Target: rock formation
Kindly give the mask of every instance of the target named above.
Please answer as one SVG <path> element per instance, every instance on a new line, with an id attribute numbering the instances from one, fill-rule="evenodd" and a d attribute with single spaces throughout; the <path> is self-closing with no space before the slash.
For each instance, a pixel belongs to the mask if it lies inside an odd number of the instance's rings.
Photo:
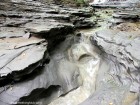
<path id="1" fill-rule="evenodd" d="M 80 8 L 69 8 L 64 5 L 56 5 L 50 0 L 49 4 L 44 0 L 4 0 L 0 2 L 0 75 L 0 105 L 77 105 L 140 105 L 140 70 L 139 72 L 140 64 L 140 52 L 139 48 L 140 44 L 140 10 L 137 5 L 135 8 L 129 8 L 131 3 L 127 1 L 128 8 L 122 4 L 120 9 L 113 8 L 119 4 L 107 4 L 103 2 L 101 5 L 92 5 L 99 8 L 86 7 Z M 133 3 L 136 5 L 137 0 Z M 112 8 L 106 8 L 108 7 L 114 7 Z"/>
<path id="2" fill-rule="evenodd" d="M 111 17 L 106 17 L 106 27 L 103 28 L 91 35 L 90 39 L 94 47 L 98 47 L 101 51 L 100 56 L 102 60 L 101 61 L 101 62 L 96 81 L 96 90 L 86 101 L 79 105 L 139 105 L 140 103 L 139 99 L 140 89 L 140 85 L 139 62 L 140 64 L 139 55 L 139 47 L 138 49 L 139 43 L 140 28 L 139 19 L 139 7 L 136 11 L 128 9 L 128 10 L 123 9 L 119 10 L 113 9 L 116 11 L 114 12 L 113 12 Z M 98 9 L 100 10 L 110 15 L 111 14 L 107 10 Z M 98 24 L 104 25 L 101 20 L 102 22 Z M 98 17 L 101 18 L 102 20 L 102 17 Z"/>
<path id="3" fill-rule="evenodd" d="M 41 102 L 37 104 L 43 104 L 43 105 L 48 104 L 54 99 L 60 96 L 65 94 L 70 91 L 77 88 L 81 85 L 82 81 L 80 75 L 79 69 L 74 63 L 69 61 L 64 52 L 66 51 L 70 43 L 65 47 L 59 51 L 55 51 L 56 47 L 60 42 L 64 41 L 67 36 L 71 35 L 73 38 L 75 29 L 85 27 L 93 27 L 94 25 L 88 18 L 92 16 L 90 9 L 71 9 L 64 7 L 58 6 L 54 4 L 50 5 L 46 4 L 41 1 L 23 0 L 24 1 L 13 0 L 9 1 L 4 1 L 0 3 L 1 7 L 0 14 L 0 50 L 1 48 L 0 61 L 1 65 L 0 78 L 1 87 L 0 92 L 1 92 L 0 97 L 0 105 L 21 104 L 36 104 L 35 102 Z"/>

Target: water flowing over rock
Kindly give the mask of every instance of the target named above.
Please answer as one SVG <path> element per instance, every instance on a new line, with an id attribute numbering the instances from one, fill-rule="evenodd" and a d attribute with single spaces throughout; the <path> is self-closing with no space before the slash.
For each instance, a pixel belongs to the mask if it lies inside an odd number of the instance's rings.
<path id="1" fill-rule="evenodd" d="M 73 38 L 75 29 L 79 27 L 83 27 L 83 25 L 87 27 L 93 27 L 92 22 L 90 21 L 86 21 L 86 25 L 84 22 L 79 24 L 78 27 L 75 25 L 73 20 L 77 21 L 76 18 L 89 18 L 92 14 L 89 9 L 71 9 L 64 7 L 58 6 L 54 4 L 49 5 L 39 1 L 25 0 L 21 1 L 16 0 L 6 1 L 1 2 L 0 17 L 1 22 L 0 23 L 0 57 L 1 68 L 0 75 L 0 81 L 1 85 L 0 92 L 1 92 L 0 97 L 0 105 L 23 104 L 38 104 L 43 105 L 48 104 L 56 98 L 66 94 L 71 91 L 79 87 L 82 83 L 81 75 L 78 66 L 68 59 L 67 54 L 65 53 L 72 43 L 71 41 Z M 70 40 L 67 40 L 64 44 L 63 48 L 57 50 L 58 44 L 63 41 L 64 41 L 67 36 L 72 36 Z"/>
<path id="2" fill-rule="evenodd" d="M 4 0 L 0 2 L 0 105 L 74 105 L 140 105 L 140 48 L 139 50 L 140 43 L 140 16 L 139 1 L 137 0 L 118 1 L 106 0 L 100 1 L 96 0 L 92 3 L 92 7 L 73 8 L 58 4 L 56 5 L 52 0 L 48 1 L 42 0 Z"/>
<path id="3" fill-rule="evenodd" d="M 70 61 L 75 63 L 79 69 L 80 74 L 82 79 L 82 86 L 81 86 L 75 90 L 72 91 L 65 96 L 63 97 L 61 97 L 50 103 L 49 105 L 77 105 L 81 103 L 91 95 L 92 94 L 90 93 L 95 91 L 95 86 L 96 76 L 100 63 L 100 59 L 98 55 L 98 50 L 97 52 L 96 48 L 93 48 L 88 39 L 83 36 L 80 40 L 81 41 L 77 42 L 70 47 L 67 53 L 67 55 Z M 93 52 L 94 51 L 96 52 Z"/>
<path id="4" fill-rule="evenodd" d="M 139 60 L 139 52 L 140 52 L 138 47 L 139 45 L 139 33 L 140 35 L 139 26 L 139 10 L 134 12 L 134 10 L 127 10 L 127 14 L 126 12 L 125 14 L 126 10 L 120 9 L 122 13 L 116 12 L 119 11 L 119 10 L 113 12 L 111 17 L 107 16 L 106 17 L 106 18 L 108 25 L 107 25 L 101 29 L 97 30 L 90 38 L 91 41 L 94 47 L 98 47 L 101 51 L 100 55 L 101 59 L 100 67 L 98 71 L 98 75 L 96 80 L 96 91 L 86 100 L 82 103 L 79 105 L 138 105 L 140 104 L 139 100 L 140 86 L 140 82 L 139 65 L 140 61 Z M 121 23 L 119 20 L 118 22 L 110 21 L 110 19 L 117 19 L 121 19 Z M 106 10 L 108 9 L 104 10 L 98 9 L 110 15 L 108 11 Z M 99 24 L 104 25 L 101 21 Z M 104 17 L 100 17 L 101 19 Z M 134 13 L 135 15 L 132 14 Z M 113 15 L 116 14 L 118 15 Z"/>
<path id="5" fill-rule="evenodd" d="M 80 105 L 90 105 L 94 103 L 95 104 L 106 105 L 109 103 L 113 103 L 116 105 L 127 105 L 128 102 L 124 102 L 124 104 L 120 101 L 124 100 L 125 95 L 128 95 L 129 91 L 133 92 L 135 93 L 129 93 L 130 97 L 138 97 L 139 91 L 139 82 L 140 77 L 139 72 L 138 66 L 139 68 L 139 59 L 138 61 L 139 55 L 137 46 L 139 41 L 137 40 L 138 34 L 137 32 L 136 34 L 132 33 L 122 32 L 114 30 L 104 30 L 96 33 L 91 39 L 91 40 L 95 45 L 100 47 L 103 52 L 102 56 L 106 59 L 105 60 L 107 68 L 102 68 L 102 66 L 101 65 L 101 70 L 107 70 L 106 78 L 102 77 L 106 80 L 103 80 L 97 79 L 98 82 L 103 82 L 101 86 L 101 84 L 97 85 L 97 94 L 96 92 L 88 99 L 90 100 Z M 134 38 L 135 36 L 135 39 L 130 39 L 130 37 L 132 34 Z M 129 100 L 134 101 L 133 99 L 129 98 L 127 101 Z M 99 76 L 102 74 L 102 75 L 104 74 L 100 73 Z M 106 89 L 105 87 L 106 85 Z M 101 87 L 101 91 L 100 89 Z M 131 104 L 129 103 L 131 105 L 132 103 Z"/>

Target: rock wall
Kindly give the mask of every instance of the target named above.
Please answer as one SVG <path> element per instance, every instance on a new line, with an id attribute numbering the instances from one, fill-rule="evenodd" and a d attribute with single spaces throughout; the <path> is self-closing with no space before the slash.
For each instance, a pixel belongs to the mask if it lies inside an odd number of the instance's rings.
<path id="1" fill-rule="evenodd" d="M 116 11 L 116 8 L 115 10 L 111 17 L 107 17 L 106 19 L 107 23 L 106 27 L 102 28 L 98 31 L 94 32 L 90 39 L 93 45 L 93 47 L 97 46 L 101 51 L 102 53 L 100 54 L 101 60 L 101 64 L 98 73 L 96 84 L 96 90 L 86 101 L 79 105 L 139 105 L 140 83 L 140 79 L 139 66 L 140 68 L 139 62 L 140 64 L 139 57 L 139 47 L 138 49 L 139 44 L 140 30 L 139 32 L 140 27 L 139 20 L 139 12 L 135 10 L 136 15 L 133 15 L 134 10 L 126 10 L 121 9 L 120 12 Z M 99 9 L 102 11 L 109 14 L 110 13 L 106 11 L 108 10 L 103 10 Z M 109 21 L 113 19 L 115 21 Z M 116 22 L 117 18 L 119 21 Z M 119 14 L 121 16 L 117 16 Z M 116 15 L 115 17 L 114 14 L 116 14 Z"/>
<path id="2" fill-rule="evenodd" d="M 140 44 L 140 22 L 140 8 L 123 8 L 119 9 L 113 8 L 107 8 L 109 5 L 98 5 L 98 7 L 107 7 L 103 8 L 73 8 L 46 2 L 43 0 L 4 0 L 0 2 L 0 75 L 0 105 L 14 105 L 12 104 L 21 105 L 36 105 L 34 104 L 43 105 L 139 105 L 140 103 L 139 99 L 140 89 L 140 75 L 139 71 L 140 65 L 140 52 L 139 48 Z"/>
<path id="3" fill-rule="evenodd" d="M 52 4 L 48 5 L 41 1 L 24 0 L 18 1 L 20 0 L 12 0 L 10 1 L 1 1 L 0 6 L 0 51 L 0 62 L 1 66 L 0 75 L 0 82 L 1 86 L 0 91 L 0 105 L 23 104 L 43 104 L 41 105 L 49 104 L 52 100 L 73 90 L 77 88 L 81 85 L 82 81 L 80 76 L 79 69 L 74 63 L 69 61 L 65 55 L 66 54 L 62 51 L 66 51 L 69 46 L 69 44 L 65 47 L 60 50 L 60 54 L 58 51 L 54 51 L 57 45 L 66 39 L 66 37 L 70 36 L 73 38 L 75 33 L 74 32 L 76 28 L 91 27 L 95 25 L 88 19 L 92 14 L 89 8 L 85 9 L 77 9 L 62 7 L 58 5 Z"/>

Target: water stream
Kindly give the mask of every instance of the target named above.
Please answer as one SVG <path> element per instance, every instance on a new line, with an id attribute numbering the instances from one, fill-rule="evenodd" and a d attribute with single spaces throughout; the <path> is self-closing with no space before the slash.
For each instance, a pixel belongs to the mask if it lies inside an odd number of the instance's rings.
<path id="1" fill-rule="evenodd" d="M 77 38 L 74 38 L 72 43 L 69 43 L 68 38 L 58 47 L 59 51 L 54 51 L 56 52 L 63 51 L 60 53 L 65 53 L 65 56 L 69 62 L 73 63 L 77 67 L 79 68 L 80 76 L 80 82 L 82 83 L 80 87 L 72 91 L 65 95 L 58 98 L 49 104 L 50 105 L 92 105 L 119 105 L 123 102 L 123 105 L 130 105 L 136 100 L 138 95 L 133 93 L 129 93 L 129 88 L 130 84 L 128 83 L 122 85 L 109 71 L 110 65 L 105 56 L 102 56 L 102 51 L 101 51 L 95 46 L 90 42 L 90 36 L 92 36 L 95 32 L 106 28 L 110 25 L 107 20 L 109 20 L 113 11 L 114 10 L 108 9 L 107 11 L 105 10 L 97 11 L 96 15 L 99 15 L 98 22 L 99 27 L 94 28 L 86 30 L 78 30 L 81 34 L 77 42 Z M 80 104 L 90 97 L 92 98 L 96 101 L 95 102 L 90 104 L 85 102 L 84 104 Z M 97 16 L 93 16 L 90 20 L 97 18 Z M 94 96 L 92 97 L 92 93 Z M 105 13 L 107 12 L 108 14 Z M 65 44 L 68 43 L 70 44 Z M 68 47 L 63 47 L 66 46 Z"/>
<path id="2" fill-rule="evenodd" d="M 95 90 L 95 84 L 97 72 L 99 70 L 100 60 L 99 53 L 98 49 L 92 46 L 89 40 L 89 37 L 87 37 L 84 35 L 82 35 L 78 43 L 72 44 L 70 48 L 67 49 L 65 54 L 66 54 L 68 61 L 75 64 L 79 69 L 80 75 L 81 75 L 82 85 L 78 88 L 72 91 L 64 96 L 57 99 L 50 104 L 48 105 L 77 105 L 79 104 L 89 97 Z M 64 48 L 62 44 L 61 48 Z M 64 45 L 66 42 L 65 40 Z"/>

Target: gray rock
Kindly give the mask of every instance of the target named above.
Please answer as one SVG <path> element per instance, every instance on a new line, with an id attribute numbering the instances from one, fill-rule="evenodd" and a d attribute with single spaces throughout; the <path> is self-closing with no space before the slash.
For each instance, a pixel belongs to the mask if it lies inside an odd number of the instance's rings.
<path id="1" fill-rule="evenodd" d="M 103 69 L 101 65 L 100 68 L 101 66 L 100 70 L 104 70 L 113 77 L 113 81 L 112 79 L 107 80 L 108 76 L 103 77 L 106 79 L 102 80 L 101 79 L 101 77 L 98 77 L 97 88 L 96 92 L 84 102 L 80 105 L 90 105 L 94 104 L 99 105 L 107 105 L 110 103 L 112 103 L 116 105 L 128 105 L 126 104 L 130 101 L 127 100 L 127 96 L 123 95 L 120 94 L 127 92 L 125 93 L 133 92 L 136 94 L 139 94 L 140 83 L 139 78 L 140 78 L 139 69 L 140 65 L 139 52 L 140 52 L 138 46 L 140 46 L 139 41 L 138 31 L 136 32 L 132 31 L 132 32 L 121 31 L 117 30 L 106 29 L 106 30 L 99 31 L 95 33 L 91 39 L 94 45 L 98 46 L 103 52 L 102 56 L 104 56 L 101 58 L 105 59 L 106 65 L 108 67 L 103 66 Z M 138 99 L 136 98 L 134 99 L 129 99 L 134 101 Z M 103 76 L 101 72 L 99 73 L 100 75 L 98 76 Z M 131 94 L 130 96 L 134 97 L 132 94 L 133 93 L 129 93 Z M 127 101 L 123 103 L 124 100 L 126 100 Z M 100 83 L 100 79 L 102 82 L 103 83 Z M 112 88 L 112 86 L 114 87 L 115 85 L 115 88 Z M 109 81 L 112 81 L 111 84 Z"/>
<path id="2" fill-rule="evenodd" d="M 17 12 L 13 11 L 8 11 L 6 12 L 1 10 L 0 13 L 0 15 L 4 17 L 15 18 L 20 18 L 16 20 L 18 20 L 22 21 L 25 20 L 29 20 L 29 21 L 33 19 L 31 18 L 35 19 L 38 18 L 36 19 L 41 18 L 49 18 L 59 20 L 63 20 L 63 19 L 67 21 L 71 20 L 70 19 L 70 16 L 67 14 L 56 14 L 41 12 L 42 13 L 38 12 L 30 12 L 26 11 L 28 12 L 24 11 L 23 12 L 21 11 L 15 11 Z M 12 21 L 15 19 L 10 20 Z M 23 19 L 24 17 L 26 19 Z M 21 17 L 22 19 L 20 19 Z"/>
<path id="3" fill-rule="evenodd" d="M 1 66 L 0 67 L 1 71 L 0 72 L 0 76 L 1 80 L 3 79 L 7 79 L 20 80 L 22 77 L 23 76 L 32 72 L 38 67 L 42 65 L 44 59 L 45 53 L 46 49 L 47 50 L 46 46 L 47 44 L 44 39 L 40 39 L 33 37 L 27 39 L 20 37 L 22 38 L 13 38 L 1 39 L 0 42 L 0 50 L 1 48 L 0 55 L 0 62 Z M 3 82 L 2 80 L 1 82 Z"/>
<path id="4" fill-rule="evenodd" d="M 140 17 L 140 13 L 139 12 L 135 12 L 131 11 L 129 12 L 122 12 L 114 13 L 113 16 L 115 18 L 130 19 L 139 19 Z"/>
<path id="5" fill-rule="evenodd" d="M 43 20 L 40 19 L 36 20 L 35 20 L 32 22 L 25 24 L 25 26 L 23 26 L 28 32 L 41 36 L 41 35 L 46 38 L 51 38 L 55 39 L 56 37 L 60 37 L 60 36 L 64 37 L 70 33 L 72 33 L 74 30 L 74 26 L 72 24 L 66 23 L 61 23 L 55 20 L 47 19 Z M 61 35 L 62 34 L 64 35 Z"/>
<path id="6" fill-rule="evenodd" d="M 13 18 L 15 19 L 10 20 L 12 19 L 6 19 L 3 24 L 2 26 L 14 27 L 18 27 L 31 21 L 33 20 L 29 19 L 23 19 Z"/>
<path id="7" fill-rule="evenodd" d="M 24 28 L 20 28 L 10 27 L 0 27 L 0 38 L 6 38 L 6 37 L 10 38 L 21 37 L 25 35 L 27 33 L 23 30 L 26 30 Z"/>
<path id="8" fill-rule="evenodd" d="M 65 46 L 58 46 L 58 44 L 64 40 L 69 34 L 73 34 L 75 30 L 76 25 L 74 26 L 70 18 L 78 16 L 79 17 L 90 17 L 92 14 L 90 9 L 77 9 L 67 8 L 60 6 L 52 4 L 48 5 L 40 0 L 33 1 L 33 0 L 5 0 L 0 3 L 0 50 L 0 84 L 1 88 L 0 89 L 0 105 L 23 104 L 33 104 L 29 102 L 41 102 L 37 104 L 41 104 L 45 105 L 50 103 L 54 99 L 64 95 L 80 86 L 82 82 L 79 69 L 74 62 L 70 62 L 66 53 L 68 49 L 72 43 L 71 40 L 67 40 L 62 44 Z M 81 20 L 82 27 L 92 26 L 92 22 L 85 19 L 83 23 Z M 71 35 L 72 38 L 75 35 Z M 48 57 L 50 53 L 50 59 Z"/>
<path id="9" fill-rule="evenodd" d="M 96 91 L 86 100 L 82 103 L 80 105 L 130 105 L 137 105 L 138 102 L 139 104 L 138 96 L 139 98 L 140 78 L 139 70 L 140 64 L 139 66 L 140 61 L 139 56 L 139 51 L 140 53 L 138 46 L 140 46 L 139 43 L 139 31 L 133 31 L 129 32 L 128 30 L 126 31 L 113 30 L 109 29 L 103 29 L 105 30 L 98 31 L 91 37 L 91 41 L 93 44 L 93 46 L 98 46 L 102 52 L 101 56 L 101 62 L 97 78 L 96 85 Z"/>
<path id="10" fill-rule="evenodd" d="M 95 26 L 96 22 L 91 21 L 90 19 L 81 18 L 77 17 L 79 18 L 73 19 L 73 23 L 76 28 L 93 28 L 91 27 Z"/>
<path id="11" fill-rule="evenodd" d="M 125 1 L 117 0 L 113 1 L 115 0 L 108 0 L 100 1 L 96 0 L 91 3 L 90 4 L 91 6 L 101 8 L 109 8 L 107 7 L 112 8 L 121 8 L 119 7 L 124 8 L 129 8 L 127 7 L 131 8 L 134 7 L 132 8 L 137 7 L 137 4 L 140 3 L 139 0 L 132 0 L 134 1 L 130 0 L 123 0 Z"/>
<path id="12" fill-rule="evenodd" d="M 136 72 L 140 71 L 138 69 L 140 65 L 139 66 L 140 61 L 138 52 L 139 53 L 140 52 L 138 47 L 139 45 L 138 41 L 139 41 L 138 31 L 136 32 L 122 32 L 109 30 L 105 30 L 105 31 L 102 32 L 102 31 L 96 34 L 95 37 L 98 44 L 100 45 L 105 52 L 114 56 L 116 56 L 120 63 L 124 64 L 126 67 L 126 69 L 127 71 L 129 67 L 130 69 L 130 74 L 132 69 L 133 72 L 135 70 Z M 101 40 L 103 40 L 101 43 L 101 41 L 98 43 L 98 37 Z"/>
<path id="13" fill-rule="evenodd" d="M 85 17 L 91 17 L 92 16 L 92 12 L 90 12 L 94 10 L 91 8 L 78 9 L 70 8 L 60 8 L 60 13 L 64 14 L 68 14 L 67 13 L 74 16 Z"/>
<path id="14" fill-rule="evenodd" d="M 6 90 L 1 92 L 0 97 L 0 104 L 5 105 L 9 105 L 12 103 L 17 103 L 17 104 L 21 102 L 39 102 L 43 104 L 43 105 L 46 104 L 50 103 L 53 99 L 58 97 L 63 94 L 65 94 L 70 91 L 80 86 L 80 76 L 78 67 L 74 64 L 68 61 L 68 60 L 65 56 L 63 51 L 59 51 L 55 53 L 53 53 L 53 55 L 51 57 L 50 63 L 44 66 L 45 67 L 38 68 L 34 71 L 37 71 L 35 72 L 28 77 L 26 77 L 26 80 L 15 84 L 10 88 L 10 87 Z M 65 47 L 64 49 L 66 50 Z"/>

